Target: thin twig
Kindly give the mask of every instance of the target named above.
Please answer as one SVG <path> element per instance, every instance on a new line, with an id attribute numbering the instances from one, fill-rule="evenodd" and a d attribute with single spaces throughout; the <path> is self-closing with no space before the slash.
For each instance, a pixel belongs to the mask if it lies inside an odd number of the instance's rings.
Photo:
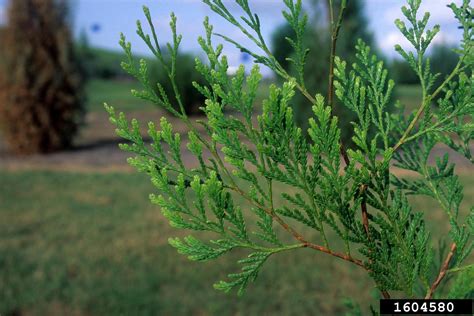
<path id="1" fill-rule="evenodd" d="M 450 251 L 447 256 L 441 268 L 437 278 L 436 279 L 429 290 L 428 291 L 425 297 L 425 299 L 431 299 L 435 291 L 445 276 L 448 270 L 449 266 L 449 265 L 456 250 L 457 246 L 454 242 L 450 247 Z"/>
<path id="2" fill-rule="evenodd" d="M 331 39 L 330 63 L 329 70 L 328 94 L 328 101 L 329 105 L 333 106 L 334 88 L 334 63 L 336 55 L 337 41 L 340 29 L 342 24 L 342 20 L 344 15 L 346 1 L 342 1 L 337 23 L 334 26 L 333 14 L 330 15 Z M 328 6 L 332 6 L 331 0 L 329 2 Z M 329 8 L 330 12 L 332 12 L 332 8 Z"/>
<path id="3" fill-rule="evenodd" d="M 367 270 L 367 268 L 361 260 L 357 259 L 354 258 L 349 255 L 331 251 L 331 250 L 325 247 L 306 242 L 303 246 L 314 249 L 331 255 L 342 259 L 353 263 Z"/>
<path id="4" fill-rule="evenodd" d="M 421 104 L 416 113 L 414 118 L 412 120 L 400 139 L 394 147 L 393 152 L 400 148 L 400 146 L 406 142 L 409 137 L 409 135 L 414 128 L 416 124 L 419 120 L 424 112 L 427 106 L 429 106 L 431 102 L 453 78 L 461 71 L 461 67 L 463 62 L 463 58 L 461 58 L 455 68 L 451 73 L 437 89 L 429 96 L 423 99 Z"/>
<path id="5" fill-rule="evenodd" d="M 332 5 L 332 1 L 330 0 L 328 2 L 329 21 L 331 32 L 331 43 L 330 56 L 329 67 L 328 90 L 328 103 L 332 108 L 334 105 L 334 66 L 336 54 L 337 42 L 338 37 L 342 24 L 344 14 L 346 7 L 346 0 L 343 0 L 340 8 L 337 22 L 334 25 L 334 17 Z M 345 148 L 344 144 L 340 140 L 340 153 L 343 158 L 347 167 L 350 163 L 350 161 Z"/>
<path id="6" fill-rule="evenodd" d="M 474 266 L 474 264 L 471 264 L 461 267 L 450 269 L 446 272 L 449 273 L 454 273 L 464 271 L 470 269 L 472 269 Z"/>
<path id="7" fill-rule="evenodd" d="M 323 246 L 317 245 L 306 240 L 303 236 L 290 226 L 280 217 L 275 212 L 260 204 L 251 199 L 247 194 L 237 187 L 232 187 L 231 189 L 239 194 L 244 198 L 255 206 L 261 209 L 271 216 L 281 227 L 289 233 L 297 240 L 303 244 L 303 247 L 311 248 L 342 259 L 349 262 L 353 263 L 367 270 L 367 268 L 361 260 L 354 258 L 348 254 L 344 254 L 332 251 L 328 248 Z"/>

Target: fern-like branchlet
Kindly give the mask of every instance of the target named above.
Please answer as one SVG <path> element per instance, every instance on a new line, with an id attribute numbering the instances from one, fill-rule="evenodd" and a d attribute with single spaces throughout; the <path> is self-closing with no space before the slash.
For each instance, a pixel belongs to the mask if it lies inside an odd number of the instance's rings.
<path id="1" fill-rule="evenodd" d="M 193 235 L 183 238 L 170 238 L 170 244 L 191 260 L 204 261 L 217 258 L 238 248 L 248 250 L 248 256 L 238 261 L 242 270 L 215 284 L 215 288 L 227 292 L 235 288 L 242 294 L 250 282 L 254 281 L 269 257 L 280 252 L 303 248 L 310 248 L 358 265 L 369 273 L 385 298 L 392 291 L 400 291 L 407 297 L 432 297 L 447 274 L 472 273 L 472 266 L 463 265 L 472 250 L 472 235 L 474 228 L 474 211 L 470 208 L 467 218 L 460 215 L 463 189 L 447 154 L 430 163 L 433 150 L 440 143 L 446 144 L 472 162 L 470 143 L 473 133 L 472 8 L 467 0 L 460 6 L 450 6 L 463 31 L 458 65 L 440 86 L 434 86 L 437 75 L 431 72 L 426 52 L 440 26 L 427 30 L 429 13 L 418 19 L 421 0 L 411 0 L 401 9 L 409 25 L 397 19 L 396 25 L 413 46 L 414 50 L 396 49 L 419 77 L 423 98 L 415 113 L 406 116 L 401 105 L 395 114 L 387 111 L 394 102 L 392 95 L 394 84 L 383 64 L 363 41 L 357 43 L 357 62 L 350 66 L 332 53 L 331 61 L 329 101 L 314 91 L 306 91 L 303 75 L 307 51 L 302 40 L 307 20 L 300 0 L 284 0 L 287 9 L 283 14 L 297 35 L 289 40 L 296 53 L 288 59 L 295 65 L 296 77 L 289 75 L 272 55 L 262 35 L 259 17 L 252 12 L 248 0 L 235 0 L 242 11 L 242 18 L 235 17 L 222 0 L 203 0 L 211 9 L 253 41 L 259 51 L 251 50 L 225 35 L 215 34 L 254 58 L 256 64 L 248 73 L 242 66 L 230 77 L 227 58 L 222 54 L 223 46 L 213 44 L 213 28 L 206 19 L 204 23 L 205 36 L 198 41 L 208 61 L 196 60 L 196 69 L 208 82 L 204 85 L 193 83 L 206 99 L 202 109 L 208 119 L 193 123 L 186 115 L 175 80 L 176 58 L 181 38 L 177 33 L 177 19 L 171 15 L 173 42 L 166 45 L 172 60 L 167 65 L 148 8 L 143 9 L 152 34 L 146 34 L 139 21 L 137 32 L 163 66 L 175 90 L 172 98 L 160 87 L 151 86 L 145 61 L 135 62 L 130 45 L 122 34 L 120 43 L 128 57 L 122 67 L 143 84 L 143 91 L 132 91 L 135 96 L 152 102 L 179 118 L 189 128 L 186 147 L 196 160 L 194 169 L 186 165 L 182 157 L 182 135 L 173 132 L 171 124 L 163 117 L 158 127 L 149 122 L 150 145 L 144 142 L 136 120 L 128 121 L 122 113 L 117 115 L 112 107 L 106 106 L 118 135 L 129 142 L 120 147 L 135 154 L 128 162 L 150 176 L 159 193 L 150 197 L 173 227 L 190 231 L 206 231 L 214 235 L 215 239 L 204 241 Z M 450 225 L 451 245 L 439 263 L 428 227 L 425 223 L 427 210 L 412 210 L 408 195 L 424 195 L 436 200 Z M 353 139 L 355 147 L 346 151 L 340 139 L 341 132 L 331 107 L 333 94 L 357 116 L 353 123 Z M 294 93 L 302 93 L 313 105 L 313 117 L 309 118 L 309 137 L 295 124 L 291 104 Z M 256 120 L 256 97 L 262 79 L 258 64 L 268 67 L 285 80 L 282 86 L 272 85 Z M 334 49 L 344 12 L 345 1 L 339 8 L 331 7 L 332 30 Z M 300 232 L 301 224 L 318 232 L 321 241 L 310 240 Z M 417 173 L 418 177 L 402 177 L 393 172 L 393 166 Z M 457 296 L 467 287 L 461 278 L 452 287 Z M 232 116 L 225 112 L 232 108 Z"/>

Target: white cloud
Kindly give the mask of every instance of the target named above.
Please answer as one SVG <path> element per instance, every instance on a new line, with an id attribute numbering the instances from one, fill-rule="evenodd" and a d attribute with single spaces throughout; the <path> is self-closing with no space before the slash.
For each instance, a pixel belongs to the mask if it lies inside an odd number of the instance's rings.
<path id="1" fill-rule="evenodd" d="M 379 45 L 382 50 L 386 52 L 395 50 L 393 49 L 396 44 L 402 45 L 400 46 L 405 49 L 409 49 L 411 44 L 410 43 L 400 32 L 391 32 L 388 34 L 379 40 L 380 41 Z"/>
<path id="2" fill-rule="evenodd" d="M 457 5 L 461 5 L 462 1 L 458 0 L 457 1 L 449 0 L 444 0 L 440 1 L 427 1 L 423 2 L 420 8 L 419 12 L 423 13 L 426 12 L 431 12 L 431 19 L 433 23 L 443 24 L 448 23 L 452 23 L 454 20 L 454 15 L 451 9 L 446 6 L 453 2 Z"/>
<path id="3" fill-rule="evenodd" d="M 394 50 L 394 44 L 400 44 L 406 51 L 412 51 L 412 46 L 404 37 L 395 26 L 393 21 L 398 18 L 409 24 L 406 20 L 401 11 L 401 6 L 405 4 L 405 1 L 386 0 L 382 6 L 377 0 L 368 0 L 368 3 L 379 3 L 377 7 L 379 13 L 384 18 L 380 19 L 375 14 L 371 14 L 370 10 L 368 11 L 371 19 L 371 24 L 375 32 L 378 44 L 381 49 L 390 56 L 399 56 Z M 452 11 L 447 5 L 453 2 L 453 0 L 437 0 L 435 1 L 423 1 L 418 13 L 418 18 L 421 18 L 425 12 L 430 12 L 430 19 L 427 28 L 430 29 L 436 24 L 441 25 L 441 31 L 434 37 L 433 44 L 455 44 L 459 42 L 461 34 L 457 28 L 457 24 Z M 462 0 L 454 0 L 457 5 L 461 4 Z"/>
<path id="4" fill-rule="evenodd" d="M 435 38 L 434 38 L 432 43 L 435 44 L 443 44 L 452 45 L 457 44 L 459 43 L 459 39 L 444 31 L 440 31 Z"/>
<path id="5" fill-rule="evenodd" d="M 430 12 L 430 21 L 433 23 L 437 23 L 441 24 L 448 23 L 452 23 L 454 18 L 453 11 L 446 6 L 453 2 L 458 6 L 463 2 L 460 0 L 438 0 L 434 1 L 423 1 L 418 11 L 418 15 L 419 19 L 425 12 Z M 407 4 L 387 1 L 390 3 L 386 7 L 386 11 L 385 18 L 391 21 L 395 20 L 397 18 L 404 18 L 404 17 L 401 11 L 401 7 Z"/>
<path id="6" fill-rule="evenodd" d="M 238 69 L 238 67 L 236 66 L 230 66 L 227 71 L 227 74 L 233 76 L 231 75 L 235 75 L 237 73 Z"/>
<path id="7" fill-rule="evenodd" d="M 389 33 L 385 36 L 379 40 L 379 47 L 385 52 L 389 53 L 390 56 L 399 55 L 395 52 L 394 47 L 397 43 L 406 51 L 414 51 L 413 45 L 398 31 L 394 31 Z M 458 43 L 457 39 L 446 32 L 440 31 L 433 40 L 432 44 L 446 44 L 450 45 Z"/>

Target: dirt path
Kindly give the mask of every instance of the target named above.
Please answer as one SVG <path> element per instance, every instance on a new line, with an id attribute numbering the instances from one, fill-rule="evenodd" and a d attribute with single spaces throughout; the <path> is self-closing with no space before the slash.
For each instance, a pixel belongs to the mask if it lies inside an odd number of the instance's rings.
<path id="1" fill-rule="evenodd" d="M 9 154 L 0 138 L 0 168 L 10 170 L 58 170 L 84 172 L 88 171 L 101 172 L 129 172 L 133 170 L 125 160 L 133 154 L 121 151 L 118 147 L 118 144 L 123 141 L 115 135 L 113 126 L 109 123 L 107 114 L 99 112 L 92 112 L 87 115 L 86 122 L 78 138 L 74 148 L 67 150 L 47 155 L 36 155 L 24 157 L 20 157 Z M 433 150 L 433 157 L 443 155 L 447 150 L 450 154 L 451 160 L 457 163 L 457 171 L 463 173 L 469 173 L 473 174 L 474 170 L 469 162 L 458 154 L 443 145 Z M 142 124 L 143 132 L 146 130 L 144 122 L 152 121 L 158 122 L 164 112 L 154 110 L 150 111 L 133 112 L 128 114 L 129 118 L 136 117 Z M 186 127 L 181 124 L 176 118 L 168 117 L 169 121 L 173 124 L 175 131 L 183 134 L 183 160 L 188 165 L 194 165 L 194 157 L 185 149 L 186 139 Z"/>
<path id="2" fill-rule="evenodd" d="M 87 171 L 98 171 L 102 172 L 117 171 L 132 171 L 133 169 L 127 164 L 126 159 L 132 155 L 119 149 L 118 144 L 123 142 L 120 138 L 115 135 L 114 128 L 110 123 L 106 113 L 96 112 L 92 112 L 87 115 L 85 124 L 73 148 L 66 150 L 46 155 L 16 156 L 9 153 L 8 152 L 0 137 L 0 168 L 11 170 L 35 169 L 48 170 Z M 145 122 L 151 121 L 158 122 L 163 114 L 162 112 L 155 110 L 151 111 L 132 112 L 127 114 L 127 118 L 136 118 L 142 123 L 143 135 L 146 135 L 146 126 Z M 185 127 L 174 117 L 168 117 L 168 119 L 173 125 L 176 132 L 185 133 L 186 131 Z M 184 160 L 191 159 L 185 150 L 183 152 Z M 182 139 L 185 140 L 185 134 Z"/>

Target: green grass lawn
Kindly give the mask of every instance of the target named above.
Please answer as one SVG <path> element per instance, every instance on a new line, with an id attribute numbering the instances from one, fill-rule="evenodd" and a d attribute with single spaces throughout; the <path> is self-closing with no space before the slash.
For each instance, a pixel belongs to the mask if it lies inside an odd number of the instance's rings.
<path id="1" fill-rule="evenodd" d="M 265 265 L 257 282 L 250 286 L 246 295 L 240 298 L 234 293 L 226 295 L 211 288 L 214 282 L 239 269 L 234 262 L 245 253 L 233 253 L 213 262 L 199 263 L 188 261 L 167 244 L 167 238 L 184 233 L 170 228 L 163 219 L 157 207 L 150 204 L 146 196 L 154 190 L 146 177 L 138 174 L 116 173 L 109 174 L 32 171 L 10 172 L 0 170 L 0 285 L 0 315 L 18 312 L 36 315 L 265 315 L 344 315 L 346 309 L 342 302 L 349 297 L 355 297 L 355 302 L 365 307 L 370 303 L 376 304 L 372 282 L 360 268 L 317 252 L 306 249 L 277 255 Z M 436 210 L 435 204 L 415 201 L 415 207 L 430 212 L 428 216 L 438 220 L 434 227 L 435 234 L 446 230 L 445 217 Z M 474 179 L 465 177 L 467 205 L 474 203 Z M 311 239 L 315 235 L 306 229 L 305 234 Z"/>
<path id="2" fill-rule="evenodd" d="M 421 93 L 421 89 L 419 85 L 401 85 L 396 87 L 395 93 L 395 97 L 400 101 L 403 106 L 404 104 L 408 113 L 416 110 L 420 105 L 422 96 Z"/>
<path id="3" fill-rule="evenodd" d="M 87 100 L 86 107 L 87 111 L 96 112 L 104 111 L 103 106 L 104 102 L 115 107 L 117 111 L 144 111 L 156 109 L 154 105 L 147 101 L 142 100 L 132 96 L 131 91 L 133 89 L 140 90 L 141 84 L 133 80 L 110 80 L 94 79 L 87 82 L 86 89 Z M 401 103 L 405 105 L 407 111 L 413 111 L 417 109 L 421 101 L 421 91 L 419 85 L 401 85 L 396 88 L 395 96 Z M 261 85 L 257 98 L 256 107 L 260 108 L 262 100 L 268 97 L 269 82 L 264 81 Z"/>
<path id="4" fill-rule="evenodd" d="M 132 111 L 149 110 L 155 108 L 151 103 L 132 96 L 131 91 L 133 88 L 138 90 L 142 87 L 138 82 L 131 80 L 105 80 L 95 79 L 88 82 L 86 86 L 86 94 L 87 96 L 86 111 L 105 111 L 103 106 L 104 102 L 115 107 L 119 111 L 127 111 L 134 110 Z"/>

